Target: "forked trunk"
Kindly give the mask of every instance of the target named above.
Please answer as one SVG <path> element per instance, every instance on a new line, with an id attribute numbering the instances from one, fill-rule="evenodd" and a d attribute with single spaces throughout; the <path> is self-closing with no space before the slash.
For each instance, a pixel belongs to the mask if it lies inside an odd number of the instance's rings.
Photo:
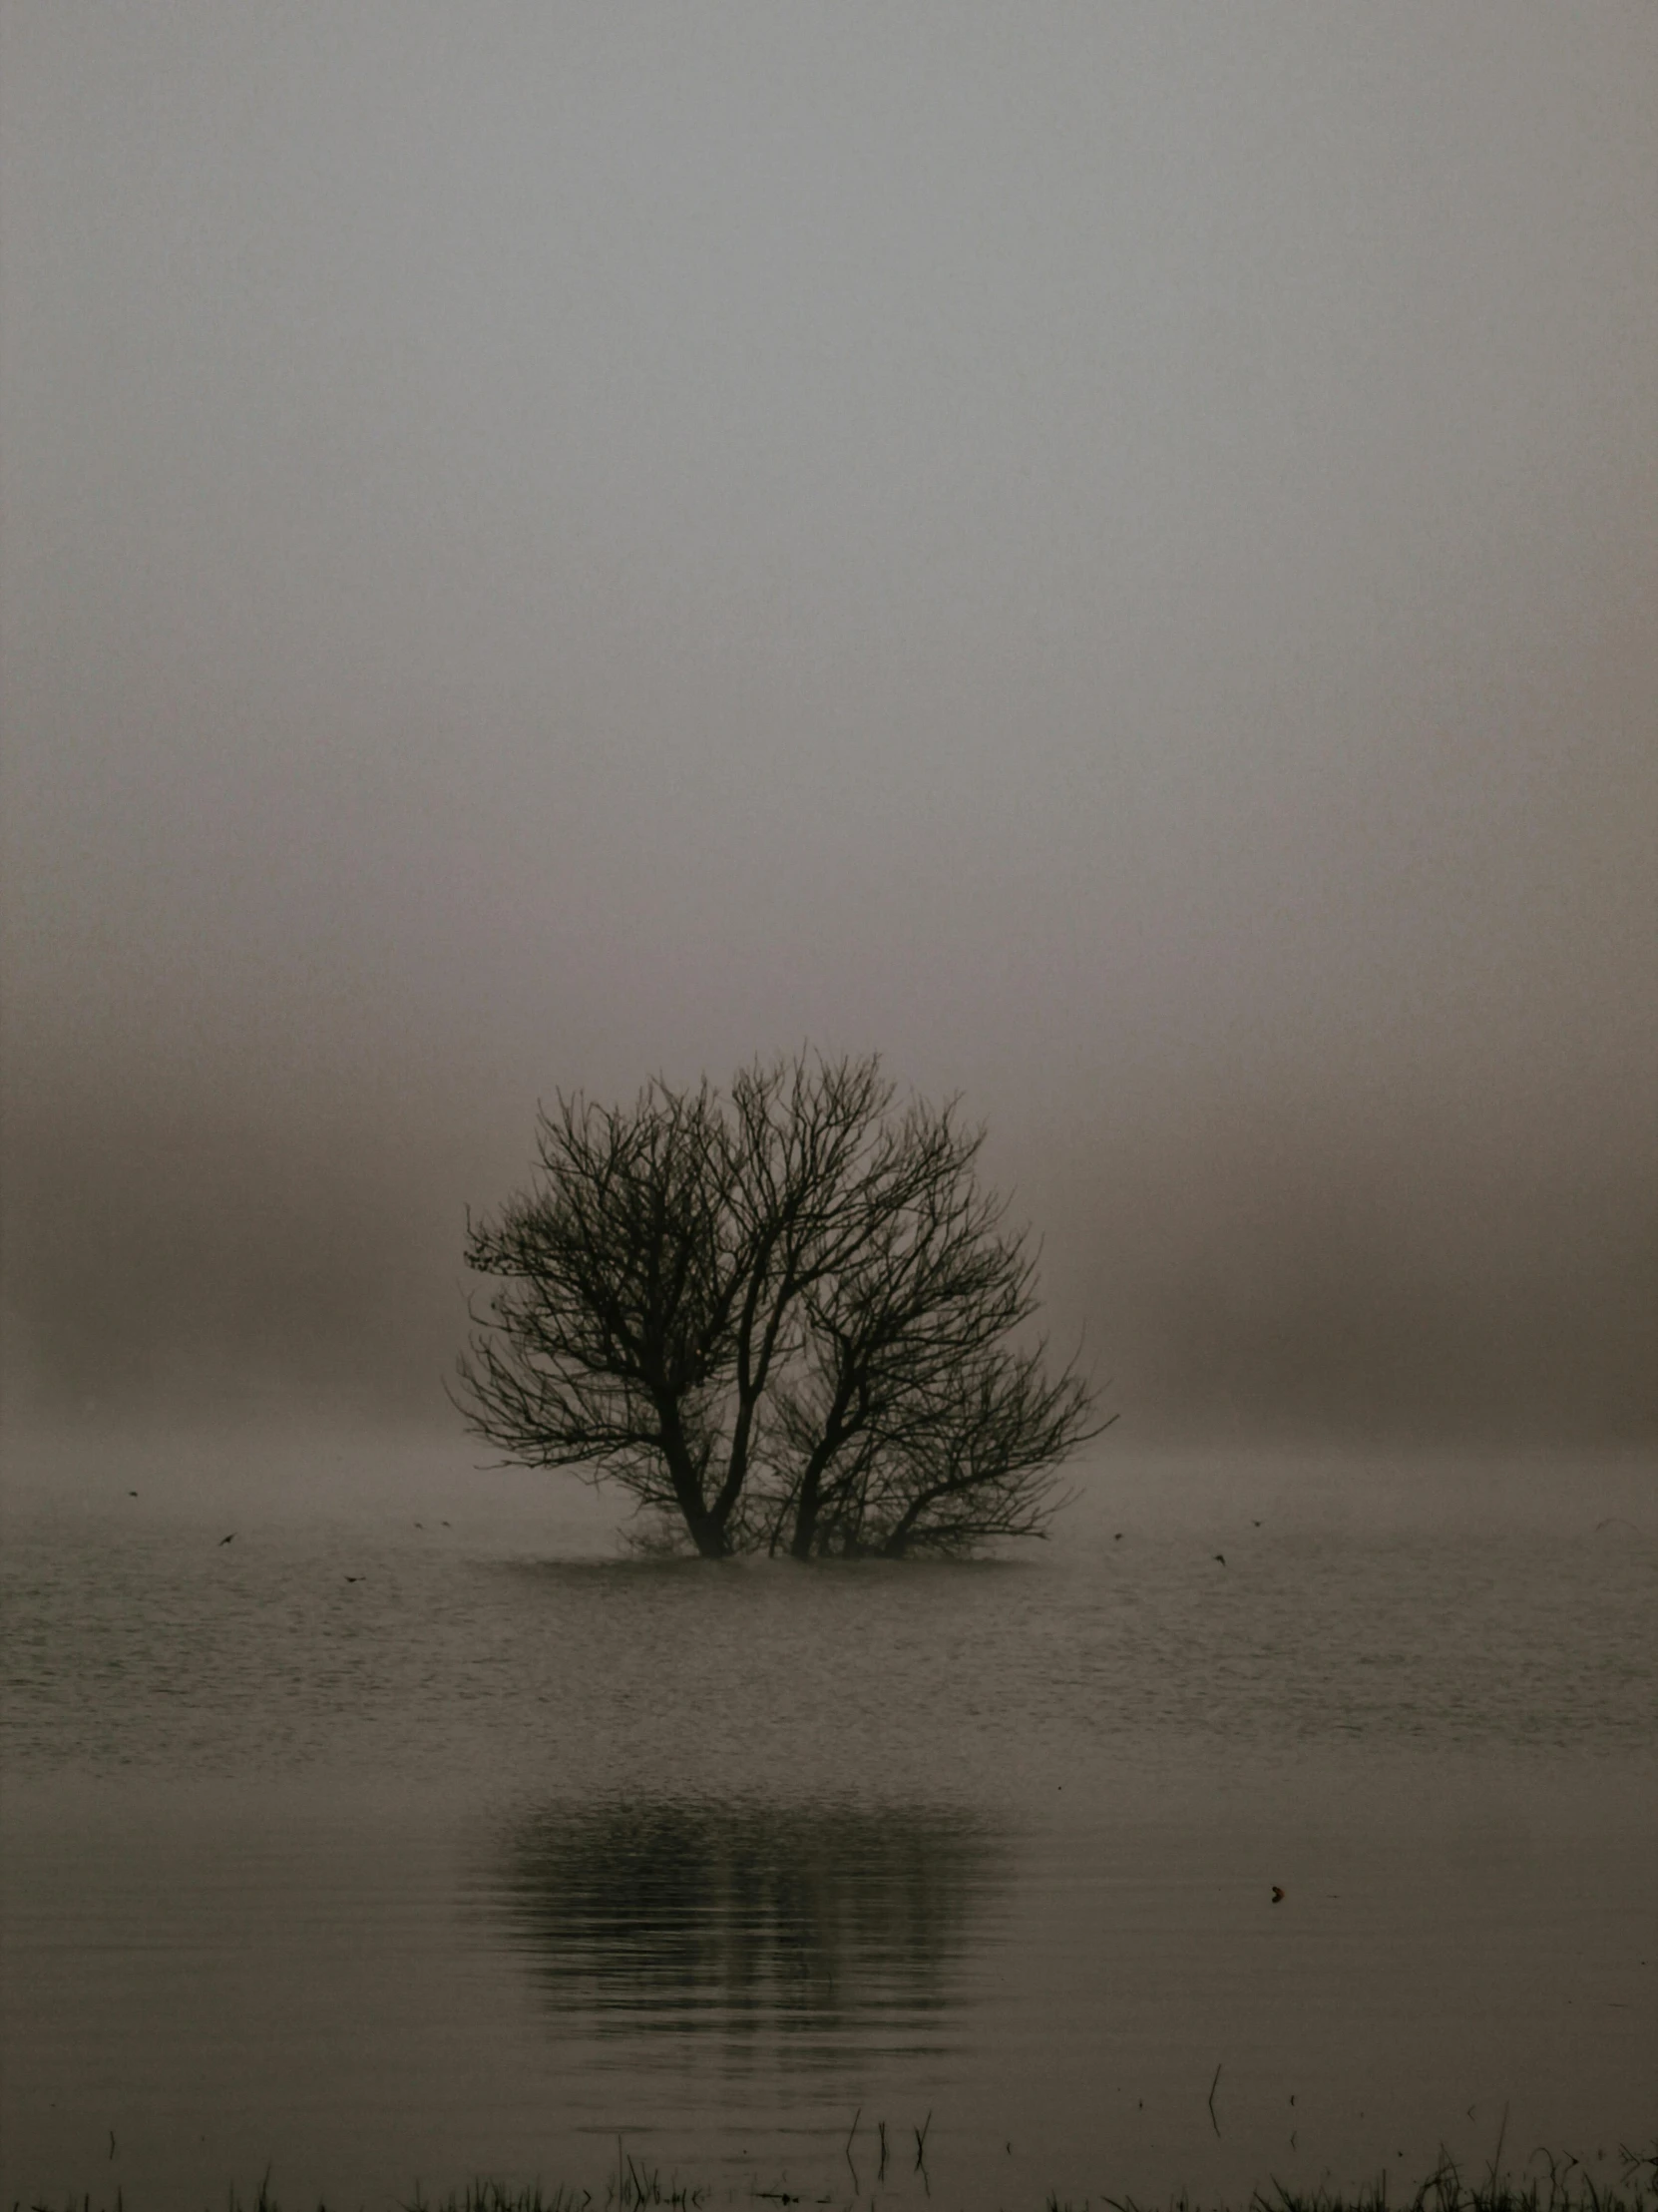
<path id="1" fill-rule="evenodd" d="M 703 1557 L 720 1558 L 730 1556 L 733 1550 L 723 1528 L 711 1515 L 704 1513 L 692 1520 L 687 1514 L 687 1523 L 699 1555 Z"/>

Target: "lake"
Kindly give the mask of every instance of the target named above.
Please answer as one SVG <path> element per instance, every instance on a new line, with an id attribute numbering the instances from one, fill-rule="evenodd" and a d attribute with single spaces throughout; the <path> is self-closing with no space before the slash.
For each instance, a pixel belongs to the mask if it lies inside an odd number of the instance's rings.
<path id="1" fill-rule="evenodd" d="M 974 1564 L 706 1563 L 625 1555 L 622 1503 L 559 1477 L 478 1468 L 464 1440 L 11 1439 L 4 1523 L 3 2196 L 174 2208 L 252 2192 L 265 2168 L 283 2205 L 390 2204 L 480 2175 L 606 2187 L 622 2158 L 745 2200 L 753 2191 L 981 2207 L 1289 2185 L 1421 2179 L 1443 2147 L 1472 2164 L 1548 2147 L 1613 2173 L 1619 2147 L 1658 2133 L 1658 1483 L 1633 1460 L 1137 1453 L 1111 1433 L 1047 1545 Z"/>

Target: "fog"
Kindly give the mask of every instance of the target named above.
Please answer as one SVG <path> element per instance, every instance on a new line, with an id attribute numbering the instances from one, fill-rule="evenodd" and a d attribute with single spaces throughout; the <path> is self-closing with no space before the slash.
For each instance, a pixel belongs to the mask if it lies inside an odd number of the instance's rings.
<path id="1" fill-rule="evenodd" d="M 1636 5 L 909 6 L 93 5 L 6 0 L 0 221 L 7 1382 L 13 1413 L 164 1421 L 317 1410 L 452 1422 L 440 1385 L 464 1333 L 463 1214 L 523 1179 L 537 1099 L 578 1088 L 607 1099 L 801 1047 L 882 1052 L 893 1077 L 988 1122 L 990 1171 L 1043 1236 L 1049 1312 L 1133 1434 L 1622 1440 L 1653 1434 L 1654 805 L 1658 758 L 1658 12 Z"/>

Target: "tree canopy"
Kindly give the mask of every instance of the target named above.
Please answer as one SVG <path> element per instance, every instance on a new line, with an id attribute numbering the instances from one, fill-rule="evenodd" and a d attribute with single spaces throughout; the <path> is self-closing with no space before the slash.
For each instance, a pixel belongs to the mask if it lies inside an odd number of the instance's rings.
<path id="1" fill-rule="evenodd" d="M 974 1171 L 986 1132 L 963 1123 L 954 1105 L 903 1104 L 874 1057 L 833 1062 L 806 1057 L 741 1070 L 725 1098 L 706 1083 L 686 1092 L 652 1081 L 626 1108 L 564 1096 L 538 1116 L 536 1177 L 492 1214 L 468 1222 L 467 1264 L 495 1282 L 461 1363 L 458 1401 L 472 1430 L 516 1462 L 610 1479 L 683 1530 L 704 1556 L 759 1549 L 805 1557 L 966 1550 L 993 1537 L 1041 1535 L 1054 1509 L 1058 1465 L 1097 1430 L 1090 1390 L 1071 1364 L 1050 1376 L 1043 1344 L 1028 1333 L 1037 1309 L 1035 1255 Z"/>

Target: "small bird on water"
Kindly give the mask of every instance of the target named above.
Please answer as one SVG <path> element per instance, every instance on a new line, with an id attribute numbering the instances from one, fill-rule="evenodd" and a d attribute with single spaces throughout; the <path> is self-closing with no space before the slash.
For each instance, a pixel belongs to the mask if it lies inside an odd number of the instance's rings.
<path id="1" fill-rule="evenodd" d="M 234 1532 L 218 1540 L 220 1547 L 228 1545 L 234 1541 Z"/>
<path id="2" fill-rule="evenodd" d="M 1223 1565 L 1227 1564 L 1224 1554 L 1217 1553 L 1213 1555 L 1216 1561 Z"/>
<path id="3" fill-rule="evenodd" d="M 1282 1901 L 1286 1893 L 1282 1887 L 1273 1884 L 1271 1891 L 1271 1902 L 1275 1904 Z"/>

